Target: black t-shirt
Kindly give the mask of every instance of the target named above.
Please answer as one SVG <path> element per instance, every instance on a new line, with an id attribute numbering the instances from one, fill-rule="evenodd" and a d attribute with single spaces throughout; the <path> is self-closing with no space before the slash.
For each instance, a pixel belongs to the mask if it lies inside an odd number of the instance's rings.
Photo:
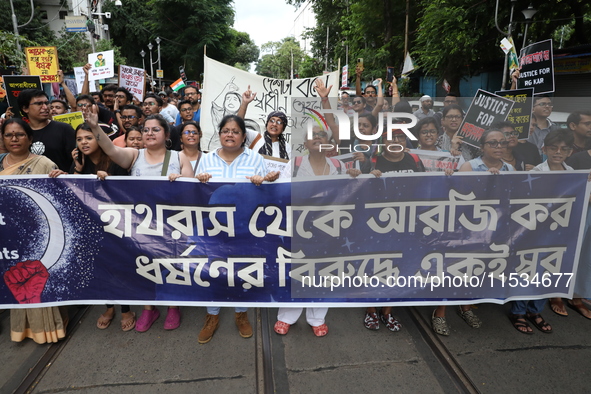
<path id="1" fill-rule="evenodd" d="M 111 162 L 107 171 L 108 175 L 119 176 L 124 176 L 129 175 L 129 172 L 120 166 L 113 162 Z M 87 156 L 84 161 L 84 165 L 82 169 L 79 174 L 96 174 L 97 170 L 95 165 Z M 74 175 L 75 169 L 75 164 L 73 161 L 69 173 Z"/>
<path id="2" fill-rule="evenodd" d="M 38 130 L 33 130 L 33 143 L 31 147 L 31 152 L 35 154 L 46 156 L 51 160 L 63 171 L 68 171 L 72 163 L 72 152 L 76 147 L 74 130 L 69 124 L 55 121 L 50 121 L 46 127 Z"/>
<path id="3" fill-rule="evenodd" d="M 591 169 L 591 155 L 589 155 L 588 151 L 583 151 L 572 155 L 566 159 L 566 164 L 570 166 L 576 170 L 587 169 Z"/>
<path id="4" fill-rule="evenodd" d="M 513 152 L 514 156 L 518 158 L 525 164 L 529 164 L 535 166 L 542 163 L 538 148 L 537 149 L 536 145 L 527 141 L 523 143 L 522 142 L 518 143 L 516 147 L 513 148 Z"/>
<path id="5" fill-rule="evenodd" d="M 402 160 L 397 162 L 393 162 L 389 161 L 382 156 L 377 156 L 376 166 L 375 168 L 383 173 L 392 172 L 408 173 L 419 172 L 425 172 L 425 169 L 420 159 L 415 160 L 415 156 L 405 152 Z"/>
<path id="6" fill-rule="evenodd" d="M 175 126 L 171 128 L 170 135 L 170 139 L 172 142 L 171 150 L 180 151 L 182 150 L 181 145 L 181 132 L 183 124 L 180 125 L 176 126 Z"/>

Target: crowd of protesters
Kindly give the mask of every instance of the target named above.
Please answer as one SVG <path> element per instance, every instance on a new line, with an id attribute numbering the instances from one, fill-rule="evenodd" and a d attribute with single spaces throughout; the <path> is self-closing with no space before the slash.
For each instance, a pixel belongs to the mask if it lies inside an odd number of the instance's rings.
<path id="1" fill-rule="evenodd" d="M 79 95 L 72 94 L 60 73 L 61 96 L 50 98 L 43 90 L 26 89 L 17 97 L 21 114 L 15 114 L 9 107 L 1 117 L 0 175 L 47 174 L 52 177 L 74 174 L 95 174 L 103 180 L 110 175 L 149 176 L 165 176 L 172 181 L 181 177 L 195 178 L 202 182 L 218 178 L 248 179 L 256 185 L 286 177 L 372 174 L 379 178 L 382 174 L 425 172 L 419 157 L 408 150 L 445 151 L 459 159 L 457 171 L 487 171 L 495 175 L 505 171 L 566 171 L 574 169 L 591 169 L 591 112 L 572 112 L 568 118 L 566 129 L 560 129 L 551 121 L 552 99 L 546 96 L 534 96 L 531 127 L 528 140 L 518 140 L 518 134 L 510 122 L 498 122 L 483 134 L 478 148 L 465 144 L 457 134 L 465 114 L 457 94 L 447 93 L 442 111 L 433 111 L 433 98 L 425 95 L 418 100 L 420 107 L 413 112 L 408 101 L 401 99 L 395 79 L 384 89 L 381 78 L 361 89 L 362 69 L 356 72 L 356 95 L 342 93 L 338 108 L 350 116 L 356 115 L 360 134 L 370 136 L 376 134 L 380 112 L 404 112 L 414 115 L 419 121 L 413 129 L 417 141 L 411 141 L 402 130 L 395 130 L 389 139 L 385 132 L 378 141 L 349 138 L 360 144 L 383 144 L 385 149 L 374 148 L 353 154 L 359 168 L 348 168 L 338 159 L 339 125 L 331 115 L 326 116 L 328 127 L 315 126 L 304 142 L 305 156 L 292 157 L 292 150 L 284 135 L 289 117 L 279 110 L 267 114 L 264 134 L 248 129 L 244 119 L 247 107 L 256 94 L 248 88 L 238 99 L 241 103 L 236 113 L 220 114 L 217 136 L 219 147 L 208 151 L 201 146 L 201 95 L 198 87 L 190 85 L 178 94 L 169 90 L 146 95 L 141 103 L 125 88 L 107 84 L 99 91 L 90 91 L 87 64 L 83 88 Z M 11 310 L 11 337 L 16 342 L 28 337 L 40 343 L 54 342 L 64 337 L 66 317 L 62 309 L 55 307 Z M 509 318 L 515 329 L 524 334 L 533 334 L 531 325 L 545 333 L 552 333 L 552 327 L 541 315 L 547 300 L 512 301 Z M 121 330 L 145 332 L 160 318 L 160 311 L 154 306 L 145 306 L 139 318 L 127 305 L 121 305 Z M 377 330 L 382 323 L 389 331 L 398 331 L 403 327 L 390 307 L 368 307 L 362 320 L 368 330 Z M 562 316 L 568 316 L 565 304 L 589 320 L 591 315 L 584 299 L 563 300 L 556 298 L 550 300 L 551 311 Z M 326 336 L 329 330 L 325 320 L 329 308 L 307 308 L 306 319 L 316 336 Z M 280 308 L 274 328 L 277 334 L 285 335 L 303 312 L 303 308 Z M 219 307 L 208 307 L 206 321 L 198 337 L 198 343 L 209 343 L 219 325 Z M 438 335 L 450 335 L 445 306 L 437 306 L 432 313 L 432 328 Z M 235 320 L 240 336 L 248 338 L 253 335 L 246 308 L 236 307 Z M 82 111 L 85 121 L 75 129 L 51 118 L 69 111 Z M 462 305 L 457 308 L 458 315 L 472 328 L 479 328 L 483 323 L 474 312 L 473 305 Z M 175 330 L 181 323 L 180 307 L 169 306 L 164 321 L 164 329 Z M 96 322 L 99 329 L 108 329 L 115 316 L 115 305 L 108 305 Z M 329 97 L 332 86 L 325 86 L 318 78 L 315 88 L 324 109 L 331 109 Z M 290 163 L 282 173 L 268 170 L 262 155 L 271 156 Z M 18 280 L 18 272 L 10 269 L 7 280 Z M 319 148 L 331 143 L 336 146 L 333 152 Z M 589 259 L 591 251 L 582 250 L 581 259 Z M 453 172 L 448 170 L 443 176 L 452 176 Z M 402 149 L 387 149 L 391 144 Z"/>

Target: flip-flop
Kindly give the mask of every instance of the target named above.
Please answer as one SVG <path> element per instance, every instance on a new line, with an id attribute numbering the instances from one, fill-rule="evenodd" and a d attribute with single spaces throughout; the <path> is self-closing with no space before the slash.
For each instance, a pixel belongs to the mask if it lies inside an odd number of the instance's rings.
<path id="1" fill-rule="evenodd" d="M 532 335 L 533 331 L 527 322 L 525 318 L 525 315 L 514 314 L 510 314 L 509 316 L 509 320 L 510 320 L 513 326 L 518 332 L 528 335 Z M 530 328 L 530 331 L 524 331 L 519 328 Z"/>
<path id="2" fill-rule="evenodd" d="M 567 301 L 567 305 L 572 309 L 574 310 L 582 316 L 586 318 L 591 320 L 591 317 L 586 316 L 583 312 L 583 310 L 590 310 L 583 304 L 577 305 L 570 303 L 572 302 Z"/>
<path id="3" fill-rule="evenodd" d="M 556 314 L 562 317 L 566 317 L 568 316 L 568 312 L 567 312 L 563 302 L 560 298 L 559 301 L 553 301 L 553 299 L 549 300 L 550 305 L 550 309 Z"/>
<path id="4" fill-rule="evenodd" d="M 132 315 L 131 318 L 123 319 L 121 322 L 121 330 L 125 332 L 133 330 L 135 328 L 136 322 L 135 313 L 131 311 Z"/>
<path id="5" fill-rule="evenodd" d="M 107 329 L 110 325 L 114 317 L 114 315 L 109 318 L 101 314 L 101 315 L 97 321 L 97 328 L 102 329 L 102 330 Z"/>
<path id="6" fill-rule="evenodd" d="M 533 314 L 527 313 L 526 317 L 537 329 L 544 333 L 548 334 L 552 333 L 552 329 L 550 325 L 546 322 L 540 314 Z M 545 327 L 550 327 L 550 329 L 548 330 L 544 330 Z M 536 319 L 540 319 L 540 321 L 536 323 Z"/>

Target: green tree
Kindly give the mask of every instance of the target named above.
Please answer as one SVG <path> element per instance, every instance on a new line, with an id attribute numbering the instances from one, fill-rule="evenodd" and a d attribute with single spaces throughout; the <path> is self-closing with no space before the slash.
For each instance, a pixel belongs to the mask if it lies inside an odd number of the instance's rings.
<path id="1" fill-rule="evenodd" d="M 114 51 L 114 66 L 123 65 L 127 65 L 127 58 L 121 55 L 121 48 L 115 45 L 112 40 L 107 40 L 103 39 L 96 42 L 95 48 L 97 52 L 100 52 L 112 50 Z"/>
<path id="2" fill-rule="evenodd" d="M 276 42 L 267 42 L 261 46 L 261 52 L 271 52 L 264 55 L 257 63 L 255 70 L 257 74 L 280 79 L 290 79 L 293 65 L 293 75 L 299 74 L 298 70 L 304 59 L 305 55 L 298 42 L 292 37 L 287 37 L 280 41 Z"/>
<path id="3" fill-rule="evenodd" d="M 92 52 L 90 43 L 85 32 L 67 32 L 64 27 L 59 34 L 59 38 L 52 44 L 57 47 L 58 53 L 58 58 L 60 63 L 60 67 L 65 73 L 72 72 L 74 67 L 80 67 L 87 63 L 87 55 Z"/>
<path id="4" fill-rule="evenodd" d="M 6 31 L 0 31 L 0 68 L 7 68 L 12 66 L 19 70 L 25 65 L 26 61 L 25 56 L 23 51 L 18 51 L 16 44 L 16 38 L 14 34 Z M 21 36 L 19 40 L 21 46 L 36 46 L 37 44 Z"/>

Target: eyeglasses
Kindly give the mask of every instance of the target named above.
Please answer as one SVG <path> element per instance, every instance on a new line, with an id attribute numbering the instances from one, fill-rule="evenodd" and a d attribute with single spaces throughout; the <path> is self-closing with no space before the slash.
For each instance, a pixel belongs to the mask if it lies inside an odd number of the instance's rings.
<path id="1" fill-rule="evenodd" d="M 501 141 L 494 140 L 490 141 L 486 141 L 485 144 L 492 148 L 496 148 L 500 146 L 502 147 L 506 147 L 508 145 L 508 141 L 505 140 Z"/>
<path id="2" fill-rule="evenodd" d="M 283 124 L 283 121 L 278 119 L 270 119 L 270 121 L 269 122 L 274 124 L 281 125 Z"/>
<path id="3" fill-rule="evenodd" d="M 81 108 L 85 108 L 92 105 L 93 104 L 87 103 L 77 103 L 77 107 Z"/>
<path id="4" fill-rule="evenodd" d="M 183 108 L 179 111 L 182 112 L 187 112 L 192 111 L 192 107 L 186 107 L 188 108 Z"/>
<path id="5" fill-rule="evenodd" d="M 515 131 L 511 131 L 513 132 L 505 132 L 503 133 L 506 138 L 514 137 L 518 137 L 519 136 L 519 132 Z"/>
<path id="6" fill-rule="evenodd" d="M 49 101 L 39 101 L 37 102 L 32 102 L 28 105 L 35 105 L 40 107 L 44 106 L 48 106 L 49 105 Z"/>
<path id="7" fill-rule="evenodd" d="M 542 102 L 544 103 L 539 103 L 535 105 L 538 106 L 546 108 L 552 108 L 553 106 L 553 104 L 552 103 Z"/>
<path id="8" fill-rule="evenodd" d="M 438 134 L 438 131 L 435 129 L 432 129 L 428 130 L 421 130 L 420 133 L 422 135 L 434 135 Z"/>
<path id="9" fill-rule="evenodd" d="M 122 115 L 121 118 L 123 120 L 132 120 L 137 118 L 137 116 L 133 115 Z"/>
<path id="10" fill-rule="evenodd" d="M 196 135 L 200 133 L 196 130 L 186 130 L 188 131 L 183 131 L 182 135 Z"/>
<path id="11" fill-rule="evenodd" d="M 193 92 L 189 93 L 185 93 L 185 96 L 195 96 L 198 94 L 196 93 Z"/>
<path id="12" fill-rule="evenodd" d="M 567 146 L 563 146 L 559 147 L 554 145 L 550 145 L 546 147 L 546 149 L 547 151 L 553 154 L 559 151 L 566 154 L 570 153 L 573 149 L 572 147 Z"/>
<path id="13" fill-rule="evenodd" d="M 8 140 L 15 138 L 18 140 L 27 137 L 27 134 L 22 132 L 18 133 L 8 133 L 3 135 L 4 138 Z"/>
<path id="14" fill-rule="evenodd" d="M 451 120 L 459 120 L 463 119 L 463 116 L 461 115 L 446 115 L 445 118 Z"/>
<path id="15" fill-rule="evenodd" d="M 147 134 L 149 133 L 156 134 L 163 130 L 162 129 L 158 127 L 153 127 L 155 128 L 146 128 L 142 129 L 142 133 Z"/>
<path id="16" fill-rule="evenodd" d="M 353 104 L 355 105 L 356 104 L 360 104 L 364 103 L 360 100 L 353 100 Z"/>
<path id="17" fill-rule="evenodd" d="M 155 102 L 146 102 L 142 103 L 142 106 L 155 106 L 159 105 Z"/>
<path id="18" fill-rule="evenodd" d="M 224 129 L 220 131 L 220 134 L 226 135 L 230 134 L 234 135 L 238 135 L 242 134 L 242 131 L 238 130 L 232 130 Z"/>
<path id="19" fill-rule="evenodd" d="M 313 138 L 326 138 L 328 137 L 328 133 L 324 131 L 320 131 L 322 132 L 313 132 L 312 137 Z"/>
<path id="20" fill-rule="evenodd" d="M 125 99 L 126 99 L 126 95 L 115 95 L 116 98 Z"/>
<path id="21" fill-rule="evenodd" d="M 116 96 L 113 94 L 103 93 L 103 97 L 106 98 L 113 98 Z"/>

